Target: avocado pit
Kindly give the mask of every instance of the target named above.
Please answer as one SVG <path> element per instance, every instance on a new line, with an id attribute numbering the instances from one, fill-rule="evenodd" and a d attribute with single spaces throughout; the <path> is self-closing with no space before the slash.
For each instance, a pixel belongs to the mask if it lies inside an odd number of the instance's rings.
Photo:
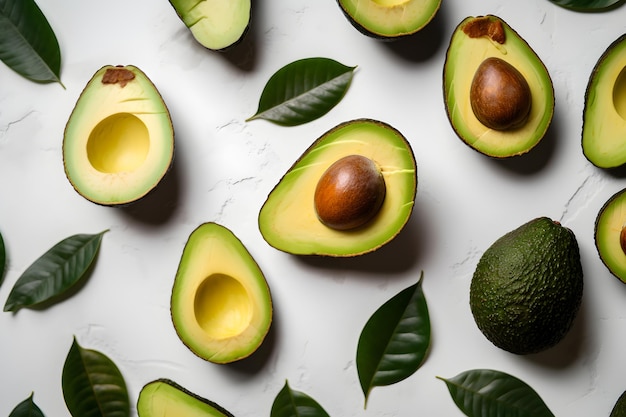
<path id="1" fill-rule="evenodd" d="M 314 197 L 315 210 L 319 219 L 324 225 L 337 230 L 349 230 L 362 226 L 371 220 L 379 211 L 385 198 L 386 190 L 385 182 L 382 173 L 374 161 L 362 155 L 350 155 L 340 159 L 332 164 L 321 176 L 316 187 Z"/>
<path id="2" fill-rule="evenodd" d="M 491 57 L 484 60 L 477 69 L 472 81 L 470 89 L 470 103 L 475 116 L 483 125 L 496 130 L 507 130 L 517 128 L 525 124 L 529 115 L 532 101 L 530 88 L 524 76 L 512 65 L 497 57 Z"/>
<path id="3" fill-rule="evenodd" d="M 613 90 L 613 102 L 615 109 L 617 113 L 622 119 L 626 120 L 626 67 L 621 70 L 619 75 L 616 80 Z"/>

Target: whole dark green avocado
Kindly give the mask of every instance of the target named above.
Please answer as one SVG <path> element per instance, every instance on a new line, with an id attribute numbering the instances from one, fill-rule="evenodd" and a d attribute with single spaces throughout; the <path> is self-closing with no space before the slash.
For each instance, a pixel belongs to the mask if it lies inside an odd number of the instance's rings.
<path id="1" fill-rule="evenodd" d="M 609 417 L 626 417 L 626 391 L 624 391 L 617 400 L 611 412 Z"/>
<path id="2" fill-rule="evenodd" d="M 545 216 L 530 221 L 496 240 L 484 253 L 478 263 L 470 285 L 470 307 L 476 323 L 481 332 L 495 345 L 514 354 L 528 354 L 540 352 L 557 344 L 570 329 L 580 307 L 583 290 L 583 272 L 576 237 L 571 230 Z"/>

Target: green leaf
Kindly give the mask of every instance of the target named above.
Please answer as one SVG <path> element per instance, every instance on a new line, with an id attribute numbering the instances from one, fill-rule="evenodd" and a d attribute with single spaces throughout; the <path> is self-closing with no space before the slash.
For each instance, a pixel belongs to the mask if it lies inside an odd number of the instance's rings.
<path id="1" fill-rule="evenodd" d="M 6 266 L 6 251 L 4 241 L 2 236 L 0 233 L 0 285 L 2 284 L 4 276 L 4 274 Z"/>
<path id="2" fill-rule="evenodd" d="M 24 77 L 33 81 L 42 83 L 55 82 L 61 83 L 60 78 L 61 55 L 58 42 L 54 32 L 46 18 L 34 0 L 0 0 L 0 58 L 5 64 Z"/>
<path id="3" fill-rule="evenodd" d="M 327 413 L 313 398 L 302 392 L 290 389 L 287 380 L 284 386 L 276 397 L 272 405 L 270 417 L 330 417 Z"/>
<path id="4" fill-rule="evenodd" d="M 498 371 L 486 369 L 478 369 L 464 372 L 450 379 L 437 377 L 445 382 L 456 405 L 467 417 L 554 417 L 553 413 L 549 410 L 547 406 L 537 393 L 527 384 L 514 376 Z"/>
<path id="5" fill-rule="evenodd" d="M 607 9 L 613 8 L 618 6 L 624 4 L 624 0 L 549 0 L 553 3 L 565 8 L 583 12 L 586 11 L 601 11 Z"/>
<path id="6" fill-rule="evenodd" d="M 261 95 L 257 113 L 246 120 L 263 119 L 285 126 L 294 126 L 306 123 L 321 117 L 338 104 L 345 94 L 352 79 L 355 67 L 348 67 L 334 60 L 326 58 L 308 58 L 295 61 L 279 69 L 268 81 Z"/>
<path id="7" fill-rule="evenodd" d="M 356 362 L 359 378 L 366 402 L 373 387 L 389 385 L 396 383 L 410 376 L 421 366 L 430 345 L 430 320 L 426 301 L 422 288 L 423 272 L 417 283 L 403 290 L 381 306 L 370 318 L 363 329 L 358 342 Z"/>
<path id="8" fill-rule="evenodd" d="M 96 234 L 79 234 L 71 236 L 58 243 L 27 268 L 17 281 L 11 291 L 4 307 L 4 311 L 16 311 L 23 307 L 33 306 L 53 298 L 65 292 L 80 281 L 94 260 L 99 248 L 103 235 L 106 231 Z"/>
<path id="9" fill-rule="evenodd" d="M 107 356 L 95 350 L 82 348 L 74 338 L 73 342 L 64 364 L 62 375 L 62 389 L 66 405 L 72 416 L 77 417 L 128 417 L 130 413 L 130 401 L 125 381 L 117 366 Z"/>
<path id="10" fill-rule="evenodd" d="M 12 411 L 9 415 L 9 417 L 45 417 L 41 410 L 34 402 L 33 398 L 34 394 L 32 393 L 28 398 L 17 405 Z"/>

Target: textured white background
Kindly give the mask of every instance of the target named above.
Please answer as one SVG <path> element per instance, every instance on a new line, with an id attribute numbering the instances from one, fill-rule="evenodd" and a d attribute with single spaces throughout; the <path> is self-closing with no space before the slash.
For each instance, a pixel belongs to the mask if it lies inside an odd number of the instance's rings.
<path id="1" fill-rule="evenodd" d="M 23 270 L 55 243 L 75 233 L 95 233 L 107 229 L 93 273 L 74 296 L 48 308 L 0 314 L 0 415 L 6 415 L 31 393 L 46 416 L 68 416 L 61 390 L 61 368 L 74 336 L 83 347 L 100 350 L 116 363 L 126 379 L 133 407 L 141 387 L 154 378 L 169 377 L 193 392 L 219 403 L 238 417 L 269 416 L 272 401 L 285 382 L 315 398 L 331 416 L 462 416 L 437 376 L 450 377 L 472 368 L 493 368 L 513 374 L 531 384 L 557 416 L 606 416 L 626 386 L 625 336 L 626 288 L 603 267 L 593 243 L 593 226 L 598 210 L 611 195 L 626 186 L 625 171 L 607 172 L 593 167 L 582 155 L 580 142 L 584 93 L 590 72 L 603 50 L 626 30 L 626 7 L 600 14 L 582 14 L 560 8 L 545 0 L 444 0 L 437 17 L 416 37 L 387 44 L 364 36 L 349 24 L 334 0 L 256 0 L 250 30 L 243 43 L 226 55 L 207 50 L 196 43 L 166 0 L 112 0 L 105 2 L 78 0 L 38 0 L 56 33 L 62 50 L 62 80 L 65 86 L 33 84 L 0 65 L 0 230 L 7 246 L 8 268 L 0 289 L 0 305 Z M 418 190 L 412 219 L 392 243 L 372 254 L 352 259 L 299 258 L 277 251 L 265 243 L 257 228 L 257 214 L 267 195 L 288 168 L 317 137 L 340 122 L 362 117 L 380 119 L 399 129 L 412 144 L 418 166 Z M 123 209 L 96 206 L 77 195 L 64 176 L 61 151 L 63 130 L 80 92 L 96 70 L 107 64 L 136 64 L 153 80 L 170 110 L 176 133 L 176 157 L 170 176 L 144 201 Z M 468 15 L 496 14 L 518 31 L 541 57 L 553 78 L 556 98 L 554 121 L 543 143 L 526 156 L 504 161 L 491 160 L 470 149 L 456 137 L 446 117 L 442 92 L 442 71 L 448 42 L 456 25 Z M 571 228 L 578 238 L 585 275 L 583 306 L 571 332 L 559 346 L 538 355 L 519 357 L 497 349 L 476 328 L 468 304 L 469 283 L 479 256 L 496 238 L 536 216 L 548 216 Z M 272 330 L 261 349 L 248 359 L 225 367 L 197 359 L 177 338 L 169 318 L 169 296 L 182 249 L 191 230 L 204 221 L 216 221 L 231 229 L 244 243 L 264 271 L 272 292 L 275 310 Z M 417 280 L 422 270 L 432 326 L 432 347 L 423 365 L 411 378 L 392 386 L 373 389 L 366 411 L 355 367 L 356 340 L 366 320 L 382 303 Z M 244 122 L 255 110 L 264 84 L 276 70 L 293 60 L 321 55 L 357 67 L 351 87 L 339 105 L 319 120 L 288 129 L 262 121 Z"/>

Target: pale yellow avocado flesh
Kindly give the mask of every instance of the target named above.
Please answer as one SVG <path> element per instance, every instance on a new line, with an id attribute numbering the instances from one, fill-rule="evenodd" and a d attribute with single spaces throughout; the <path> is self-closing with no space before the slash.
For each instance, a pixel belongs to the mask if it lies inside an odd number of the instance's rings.
<path id="1" fill-rule="evenodd" d="M 611 197 L 600 210 L 595 223 L 595 244 L 602 261 L 613 274 L 621 280 L 626 282 L 626 255 L 620 243 L 622 230 L 626 225 L 626 190 L 622 190 Z"/>
<path id="2" fill-rule="evenodd" d="M 104 205 L 120 205 L 135 201 L 144 196 L 158 184 L 167 172 L 172 162 L 174 149 L 174 134 L 169 112 L 156 88 L 141 70 L 133 66 L 120 67 L 106 66 L 96 72 L 79 97 L 66 125 L 63 142 L 63 157 L 66 176 L 77 192 L 90 201 Z M 111 75 L 115 71 L 130 79 L 111 82 Z"/>
<path id="3" fill-rule="evenodd" d="M 363 30 L 376 37 L 390 38 L 410 35 L 420 30 L 433 19 L 441 4 L 441 0 L 339 0 L 339 5 L 351 21 Z"/>
<path id="4" fill-rule="evenodd" d="M 249 26 L 251 14 L 251 0 L 169 0 L 183 22 L 189 29 L 196 40 L 206 48 L 214 50 L 221 50 L 233 45 L 241 39 Z"/>
<path id="5" fill-rule="evenodd" d="M 367 119 L 359 119 L 341 124 L 322 135 L 287 172 L 269 195 L 259 214 L 259 228 L 265 240 L 273 247 L 292 254 L 338 256 L 354 256 L 373 251 L 394 238 L 408 221 L 414 205 L 417 183 L 417 170 L 412 149 L 400 132 L 381 122 Z M 379 212 L 369 223 L 357 229 L 345 231 L 337 230 L 327 227 L 318 219 L 314 206 L 314 195 L 317 182 L 330 165 L 345 156 L 357 154 L 370 158 L 381 170 L 386 186 L 386 195 Z"/>
<path id="6" fill-rule="evenodd" d="M 583 113 L 583 124 L 582 145 L 584 153 L 588 160 L 600 168 L 612 168 L 623 165 L 626 161 L 626 34 L 622 36 L 612 43 L 598 61 L 590 77 L 585 97 L 585 107 Z"/>
<path id="7" fill-rule="evenodd" d="M 187 390 L 181 386 L 170 380 L 164 379 L 160 379 L 148 383 L 140 391 L 137 402 L 137 412 L 139 417 L 233 417 L 230 413 L 217 404 Z"/>
<path id="8" fill-rule="evenodd" d="M 500 21 L 505 32 L 505 42 L 501 44 L 485 36 L 472 38 L 462 31 L 464 26 L 476 17 L 468 17 L 459 24 L 451 39 L 444 67 L 444 92 L 448 116 L 455 131 L 466 143 L 483 154 L 496 157 L 505 157 L 517 155 L 527 152 L 540 142 L 551 123 L 555 100 L 551 79 L 543 63 L 526 42 L 503 21 L 495 16 L 486 16 L 490 19 Z M 530 113 L 525 124 L 520 128 L 504 131 L 491 129 L 482 124 L 475 116 L 470 103 L 470 88 L 474 74 L 482 62 L 488 57 L 496 57 L 506 61 L 514 67 L 524 76 L 531 90 L 532 101 Z"/>
<path id="9" fill-rule="evenodd" d="M 261 270 L 239 239 L 228 229 L 215 223 L 204 223 L 191 234 L 185 246 L 175 278 L 171 299 L 171 314 L 174 326 L 181 340 L 197 355 L 209 361 L 219 363 L 227 363 L 247 357 L 257 349 L 264 339 L 269 329 L 272 318 L 272 304 L 268 285 Z"/>

